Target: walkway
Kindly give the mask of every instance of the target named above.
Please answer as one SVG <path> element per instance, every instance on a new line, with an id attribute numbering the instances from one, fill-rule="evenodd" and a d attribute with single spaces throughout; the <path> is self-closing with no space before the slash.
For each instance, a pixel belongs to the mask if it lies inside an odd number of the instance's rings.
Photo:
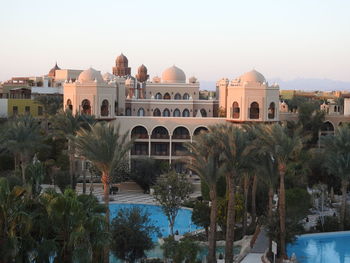
<path id="1" fill-rule="evenodd" d="M 262 228 L 255 243 L 253 247 L 247 255 L 241 262 L 242 263 L 257 263 L 261 262 L 261 258 L 265 252 L 268 248 L 268 238 L 266 232 L 264 228 Z"/>

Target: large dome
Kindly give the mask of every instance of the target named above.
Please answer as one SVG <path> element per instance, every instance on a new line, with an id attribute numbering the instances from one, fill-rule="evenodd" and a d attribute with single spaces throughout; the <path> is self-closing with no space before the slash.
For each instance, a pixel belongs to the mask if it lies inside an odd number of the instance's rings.
<path id="1" fill-rule="evenodd" d="M 262 83 L 266 82 L 265 78 L 262 74 L 255 70 L 253 70 L 244 74 L 239 77 L 241 83 L 242 82 L 257 82 Z"/>
<path id="2" fill-rule="evenodd" d="M 166 69 L 162 74 L 162 82 L 165 83 L 185 83 L 186 81 L 186 76 L 183 70 L 182 70 L 174 65 L 174 66 L 171 67 Z"/>
<path id="3" fill-rule="evenodd" d="M 103 82 L 103 80 L 102 76 L 100 72 L 92 68 L 88 68 L 90 69 L 85 70 L 79 74 L 78 81 L 82 83 L 85 82 L 91 82 L 96 80 L 98 82 Z"/>

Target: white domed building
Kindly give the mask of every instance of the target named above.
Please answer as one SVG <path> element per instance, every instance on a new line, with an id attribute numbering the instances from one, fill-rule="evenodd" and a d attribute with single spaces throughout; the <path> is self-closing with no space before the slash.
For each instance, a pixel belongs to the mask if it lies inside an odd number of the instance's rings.
<path id="1" fill-rule="evenodd" d="M 276 84 L 270 86 L 263 75 L 256 70 L 252 70 L 229 82 L 225 79 L 218 82 L 217 87 L 217 97 L 219 100 L 219 107 L 226 112 L 226 116 L 227 120 L 235 122 L 270 122 L 279 121 L 279 86 Z"/>
<path id="2" fill-rule="evenodd" d="M 100 72 L 92 68 L 90 68 L 81 72 L 76 81 L 71 81 L 64 83 L 64 109 L 70 109 L 73 113 L 77 113 L 89 115 L 94 115 L 98 118 L 111 118 L 115 116 L 116 88 L 115 83 L 107 83 L 102 76 Z"/>

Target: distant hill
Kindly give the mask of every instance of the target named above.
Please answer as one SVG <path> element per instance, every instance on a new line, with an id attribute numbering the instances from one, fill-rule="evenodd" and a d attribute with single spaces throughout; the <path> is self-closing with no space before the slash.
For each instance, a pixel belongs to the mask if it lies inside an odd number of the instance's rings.
<path id="1" fill-rule="evenodd" d="M 350 82 L 339 81 L 328 79 L 315 79 L 299 78 L 291 80 L 285 81 L 276 77 L 275 79 L 268 79 L 268 83 L 272 84 L 276 81 L 279 85 L 281 90 L 295 90 L 316 91 L 316 90 L 323 91 L 346 90 L 350 91 Z M 200 81 L 200 90 L 216 90 L 216 81 Z"/>
<path id="2" fill-rule="evenodd" d="M 270 79 L 268 80 L 270 84 L 277 82 L 279 85 L 281 90 L 291 90 L 320 91 L 325 91 L 346 90 L 350 90 L 350 82 L 346 82 L 333 80 L 329 79 L 313 79 L 300 78 L 296 79 L 287 81 L 284 81 L 280 79 Z"/>

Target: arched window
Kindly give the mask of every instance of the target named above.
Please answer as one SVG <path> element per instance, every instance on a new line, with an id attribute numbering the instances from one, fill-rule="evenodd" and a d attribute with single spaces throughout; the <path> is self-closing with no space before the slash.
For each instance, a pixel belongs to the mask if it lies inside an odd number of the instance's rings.
<path id="1" fill-rule="evenodd" d="M 184 127 L 180 126 L 182 127 L 178 127 L 174 130 L 173 134 L 172 139 L 190 139 L 190 134 L 188 129 Z"/>
<path id="2" fill-rule="evenodd" d="M 169 139 L 169 135 L 168 131 L 165 127 L 159 126 L 155 128 L 154 128 L 152 132 L 151 138 L 154 139 Z"/>
<path id="3" fill-rule="evenodd" d="M 175 109 L 173 113 L 173 116 L 176 117 L 180 117 L 181 115 L 181 113 L 179 109 Z"/>
<path id="4" fill-rule="evenodd" d="M 155 96 L 155 99 L 161 100 L 162 98 L 162 97 L 161 93 L 157 93 Z"/>
<path id="5" fill-rule="evenodd" d="M 273 102 L 271 102 L 269 107 L 268 110 L 268 118 L 270 119 L 274 119 L 275 117 L 275 103 Z"/>
<path id="6" fill-rule="evenodd" d="M 190 117 L 190 113 L 188 109 L 184 109 L 186 110 L 183 110 L 182 117 Z"/>
<path id="7" fill-rule="evenodd" d="M 131 132 L 131 138 L 138 139 L 148 139 L 148 133 L 145 127 L 141 126 L 137 126 L 133 128 Z"/>
<path id="8" fill-rule="evenodd" d="M 108 99 L 107 101 L 106 99 L 102 101 L 101 110 L 101 116 L 108 116 L 109 114 L 109 104 Z"/>
<path id="9" fill-rule="evenodd" d="M 130 108 L 126 108 L 125 113 L 126 116 L 131 116 L 131 109 Z"/>
<path id="10" fill-rule="evenodd" d="M 163 117 L 169 117 L 170 116 L 170 112 L 169 109 L 164 109 L 163 113 Z"/>
<path id="11" fill-rule="evenodd" d="M 68 98 L 67 103 L 66 105 L 68 105 L 65 107 L 71 111 L 73 110 L 73 106 L 71 100 L 69 99 Z"/>
<path id="12" fill-rule="evenodd" d="M 321 127 L 321 134 L 322 136 L 327 135 L 334 135 L 334 129 L 335 131 L 333 124 L 331 122 L 327 121 L 323 123 Z"/>
<path id="13" fill-rule="evenodd" d="M 157 107 L 153 112 L 153 116 L 161 116 L 161 113 L 159 109 Z"/>
<path id="14" fill-rule="evenodd" d="M 169 93 L 165 93 L 164 97 L 163 98 L 163 99 L 168 100 L 172 99 L 171 98 L 170 94 Z"/>
<path id="15" fill-rule="evenodd" d="M 190 97 L 188 93 L 185 93 L 183 96 L 183 100 L 189 100 Z"/>
<path id="16" fill-rule="evenodd" d="M 84 99 L 82 102 L 81 106 L 82 110 L 81 109 L 81 114 L 90 115 L 91 115 L 91 104 L 89 100 L 88 99 Z"/>
<path id="17" fill-rule="evenodd" d="M 201 109 L 200 112 L 202 117 L 207 117 L 207 113 L 205 109 Z"/>
<path id="18" fill-rule="evenodd" d="M 208 129 L 205 127 L 199 127 L 195 129 L 194 134 L 195 135 L 197 135 L 203 132 L 208 132 Z"/>
<path id="19" fill-rule="evenodd" d="M 176 93 L 174 97 L 175 100 L 181 100 L 181 95 L 178 93 Z"/>
<path id="20" fill-rule="evenodd" d="M 252 119 L 259 119 L 259 104 L 256 102 L 252 102 L 254 103 L 251 103 L 249 111 L 250 115 L 249 113 L 249 118 Z"/>
<path id="21" fill-rule="evenodd" d="M 240 108 L 238 102 L 235 101 L 232 105 L 232 118 L 235 119 L 239 119 L 240 117 Z"/>
<path id="22" fill-rule="evenodd" d="M 139 108 L 138 113 L 137 111 L 137 116 L 145 116 L 145 112 L 143 108 Z"/>

